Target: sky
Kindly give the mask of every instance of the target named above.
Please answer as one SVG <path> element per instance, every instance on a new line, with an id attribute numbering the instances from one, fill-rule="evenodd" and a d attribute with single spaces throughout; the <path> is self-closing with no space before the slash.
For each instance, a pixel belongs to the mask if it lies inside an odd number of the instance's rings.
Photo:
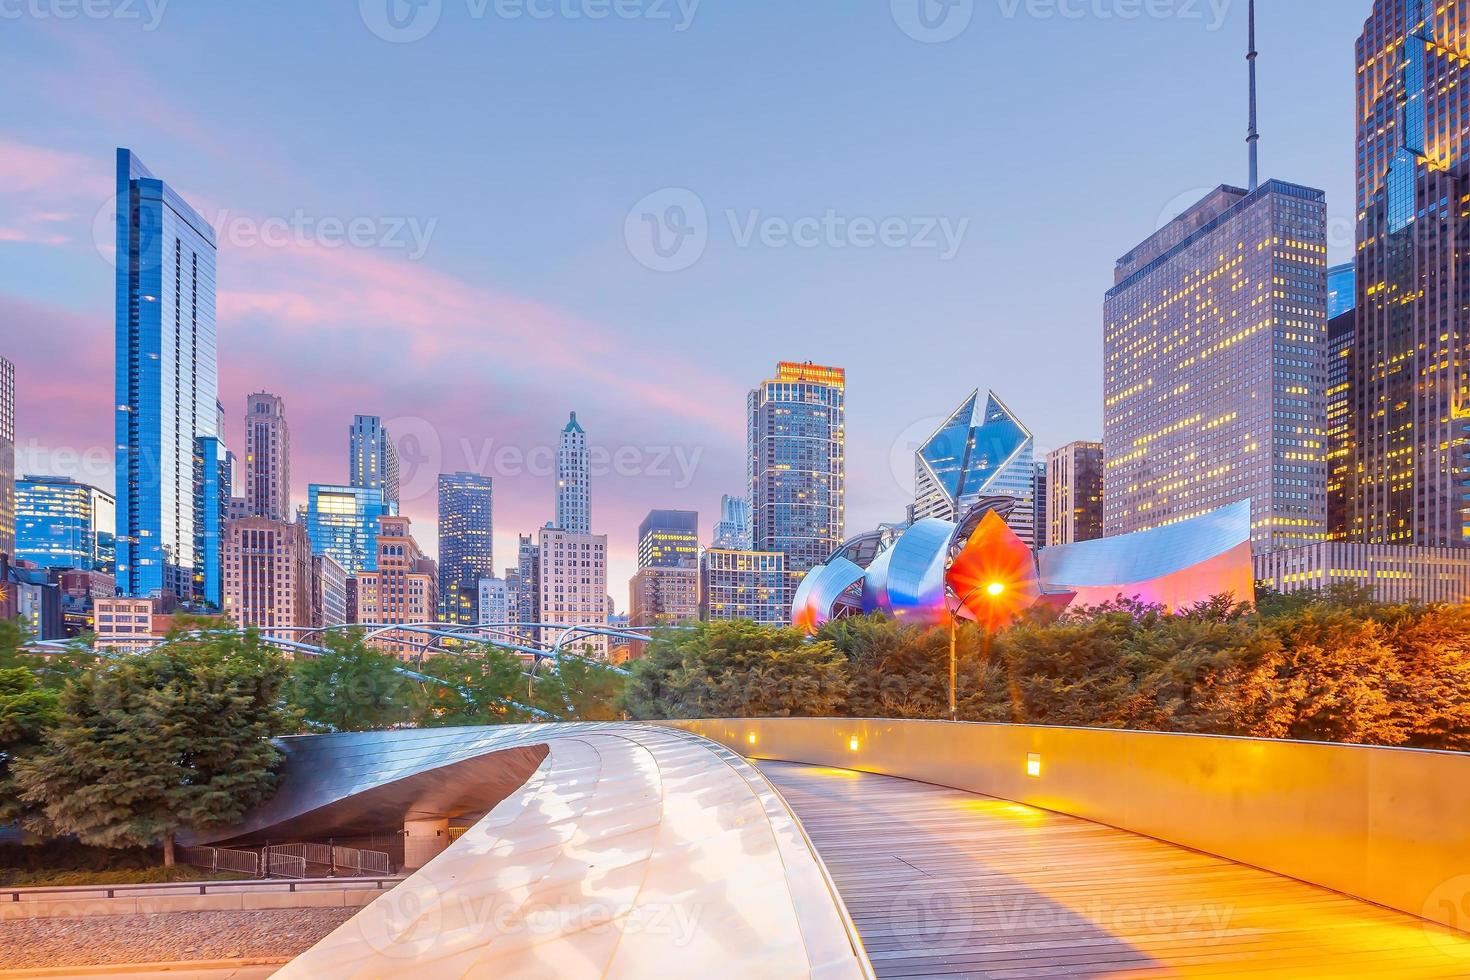
<path id="1" fill-rule="evenodd" d="M 1101 435 L 1102 303 L 1117 258 L 1215 185 L 1246 181 L 1245 0 L 278 0 L 203 4 L 164 0 L 0 0 L 0 62 L 8 85 L 0 125 L 0 353 L 17 364 L 18 469 L 112 485 L 113 366 L 112 189 L 115 147 L 129 147 L 217 227 L 220 381 L 228 444 L 240 449 L 245 396 L 264 389 L 284 397 L 291 431 L 293 504 L 312 482 L 346 482 L 348 427 L 355 413 L 384 416 L 404 453 L 403 509 L 432 553 L 438 472 L 475 469 L 495 478 L 496 567 L 514 564 L 517 537 L 554 516 L 550 450 L 574 409 L 594 445 L 593 530 L 610 536 L 609 592 L 624 608 L 640 519 L 652 508 L 697 509 L 707 539 L 722 495 L 744 492 L 744 395 L 782 360 L 810 360 L 848 369 L 848 534 L 900 517 L 912 494 L 912 451 L 973 389 L 994 389 L 1035 433 L 1038 452 Z M 1326 190 L 1332 261 L 1352 257 L 1354 46 L 1370 0 L 1262 0 L 1259 20 L 1262 173 Z"/>

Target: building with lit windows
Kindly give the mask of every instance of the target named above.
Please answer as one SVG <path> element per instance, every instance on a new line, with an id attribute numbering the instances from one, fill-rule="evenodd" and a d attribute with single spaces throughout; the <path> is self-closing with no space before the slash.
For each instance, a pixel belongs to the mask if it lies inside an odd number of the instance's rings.
<path id="1" fill-rule="evenodd" d="M 957 522 L 978 502 L 988 497 L 1006 496 L 1016 501 L 1006 521 L 1028 546 L 1036 546 L 1036 480 L 1033 435 L 992 391 L 984 399 L 976 389 L 915 452 L 915 498 L 912 517 L 915 521 L 930 518 Z"/>
<path id="2" fill-rule="evenodd" d="M 519 535 L 517 558 L 517 565 L 506 569 L 505 578 L 508 595 L 508 622 L 527 624 L 540 622 L 539 548 L 533 535 Z M 517 631 L 519 637 L 528 641 L 535 638 L 529 629 Z"/>
<path id="3" fill-rule="evenodd" d="M 15 398 L 15 376 L 14 365 L 6 358 L 0 356 L 0 554 L 13 555 L 16 545 Z"/>
<path id="4" fill-rule="evenodd" d="M 511 622 L 510 591 L 506 580 L 495 578 L 483 578 L 477 584 L 477 624 L 502 624 Z"/>
<path id="5" fill-rule="evenodd" d="M 641 567 L 629 582 L 629 622 L 634 626 L 671 625 L 698 619 L 700 614 L 700 576 L 697 558 L 694 567 Z"/>
<path id="6" fill-rule="evenodd" d="M 1325 198 L 1321 191 L 1272 179 L 1253 190 L 1221 186 L 1120 259 L 1105 304 L 1104 369 L 1104 526 L 1106 535 L 1133 533 L 1191 519 L 1237 501 L 1251 501 L 1252 545 L 1258 553 L 1319 542 L 1326 536 L 1326 453 L 1327 287 Z"/>
<path id="7" fill-rule="evenodd" d="M 727 550 L 749 550 L 752 546 L 752 532 L 749 501 L 742 497 L 723 495 L 721 502 L 720 518 L 714 526 L 712 536 L 712 547 Z"/>
<path id="8" fill-rule="evenodd" d="M 638 535 L 638 564 L 640 568 L 697 568 L 699 551 L 698 528 L 699 514 L 693 511 L 655 510 L 650 512 L 640 525 Z"/>
<path id="9" fill-rule="evenodd" d="M 435 620 L 438 605 L 437 586 L 437 570 L 434 562 L 423 554 L 411 533 L 411 522 L 407 517 L 388 515 L 380 519 L 376 543 L 377 557 L 375 570 L 358 572 L 354 577 L 356 584 L 357 622 L 367 626 L 385 626 L 429 623 Z M 386 633 L 376 643 L 379 647 L 404 659 L 416 658 L 422 651 L 411 633 Z"/>
<path id="10" fill-rule="evenodd" d="M 308 490 L 307 529 L 314 553 L 328 555 L 344 568 L 349 576 L 376 569 L 377 553 L 377 539 L 381 519 L 389 514 L 380 490 L 354 486 L 347 487 L 311 484 Z"/>
<path id="11" fill-rule="evenodd" d="M 607 536 L 577 533 L 547 526 L 539 531 L 538 549 L 539 616 L 546 622 L 565 626 L 588 625 L 607 626 L 611 613 L 607 590 Z M 573 644 L 580 649 L 590 649 L 594 654 L 605 655 L 607 648 L 605 637 L 592 637 Z M 547 644 L 557 642 L 561 630 L 542 630 L 540 639 Z"/>
<path id="12" fill-rule="evenodd" d="M 1329 589 L 1341 585 L 1370 588 L 1374 600 L 1387 603 L 1457 604 L 1470 602 L 1470 551 L 1461 548 L 1370 544 L 1333 541 L 1255 557 L 1255 574 L 1258 582 L 1284 593 Z"/>
<path id="13" fill-rule="evenodd" d="M 1470 50 L 1470 3 L 1465 0 L 1375 0 L 1357 43 L 1357 301 L 1353 358 L 1351 487 L 1347 538 L 1368 543 L 1458 547 L 1470 542 L 1470 334 L 1465 323 L 1470 277 L 1470 190 L 1466 167 L 1470 160 L 1470 90 L 1465 77 L 1466 52 Z"/>
<path id="14" fill-rule="evenodd" d="M 789 583 L 785 555 L 781 553 L 710 548 L 700 555 L 700 618 L 707 621 L 726 620 L 750 620 L 763 625 L 786 625 L 790 624 Z"/>
<path id="15" fill-rule="evenodd" d="M 400 501 L 400 468 L 398 454 L 390 433 L 378 416 L 356 415 L 349 431 L 349 482 L 351 486 L 377 490 L 388 513 L 397 514 Z"/>
<path id="16" fill-rule="evenodd" d="M 115 503 L 111 494 L 66 477 L 28 476 L 15 483 L 16 541 L 13 558 L 31 562 L 42 568 L 68 568 L 109 573 L 112 560 Z"/>
<path id="17" fill-rule="evenodd" d="M 1101 443 L 1078 441 L 1048 453 L 1046 464 L 1048 472 L 1047 489 L 1048 497 L 1045 545 L 1053 546 L 1093 540 L 1103 537 L 1103 447 Z"/>
<path id="18" fill-rule="evenodd" d="M 263 517 L 251 517 L 230 523 L 226 531 L 222 551 L 224 576 L 223 608 L 226 615 L 237 628 L 258 627 L 264 634 L 286 639 L 295 638 L 290 632 L 273 633 L 275 627 L 296 628 L 316 625 L 312 553 L 306 529 L 299 524 Z"/>
<path id="19" fill-rule="evenodd" d="M 824 561 L 843 541 L 845 525 L 845 370 L 806 363 L 780 362 L 775 377 L 761 382 L 747 397 L 747 474 L 754 550 L 785 554 L 789 590 L 785 606 L 805 571 Z"/>
<path id="20" fill-rule="evenodd" d="M 438 525 L 439 589 L 446 621 L 472 624 L 478 617 L 478 582 L 494 576 L 493 545 L 493 483 L 490 477 L 474 473 L 440 474 L 438 481 Z"/>
<path id="21" fill-rule="evenodd" d="M 1356 342 L 1356 310 L 1350 305 L 1329 322 L 1326 399 L 1328 533 L 1330 540 L 1345 541 L 1350 539 L 1352 527 L 1349 517 L 1354 484 L 1353 470 L 1356 428 L 1353 401 L 1357 377 L 1354 368 L 1354 350 Z"/>
<path id="22" fill-rule="evenodd" d="M 248 397 L 245 419 L 245 501 L 248 515 L 288 522 L 292 517 L 290 498 L 290 441 L 283 400 L 277 395 L 256 392 Z"/>
<path id="23" fill-rule="evenodd" d="M 167 595 L 193 599 L 197 569 L 196 546 L 203 536 L 195 521 L 199 511 L 195 501 L 197 439 L 218 436 L 215 295 L 215 231 L 164 182 L 155 178 L 129 149 L 117 150 L 115 409 L 117 541 L 117 581 L 123 595 L 144 597 Z"/>
<path id="24" fill-rule="evenodd" d="M 578 534 L 589 534 L 591 529 L 590 514 L 590 463 L 587 436 L 573 411 L 560 436 L 556 459 L 557 494 L 556 503 L 556 527 Z"/>

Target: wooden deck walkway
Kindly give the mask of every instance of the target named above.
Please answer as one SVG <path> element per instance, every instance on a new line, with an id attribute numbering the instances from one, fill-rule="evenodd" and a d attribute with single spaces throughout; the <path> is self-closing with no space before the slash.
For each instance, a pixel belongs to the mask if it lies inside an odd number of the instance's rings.
<path id="1" fill-rule="evenodd" d="M 795 810 L 837 883 L 879 977 L 967 977 L 972 978 L 1101 977 L 1410 978 L 1470 978 L 1470 936 L 1287 878 L 1079 819 L 950 789 L 887 777 L 780 763 L 759 764 Z"/>

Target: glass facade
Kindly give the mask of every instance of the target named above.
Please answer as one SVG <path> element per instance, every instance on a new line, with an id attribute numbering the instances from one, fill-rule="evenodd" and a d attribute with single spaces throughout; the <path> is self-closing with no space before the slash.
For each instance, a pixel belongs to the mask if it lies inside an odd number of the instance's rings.
<path id="1" fill-rule="evenodd" d="M 380 520 L 389 514 L 380 490 L 372 488 L 333 486 L 311 484 L 308 491 L 307 528 L 313 553 L 330 556 L 350 575 L 377 569 L 377 542 Z"/>
<path id="2" fill-rule="evenodd" d="M 378 416 L 356 415 L 349 433 L 349 482 L 352 486 L 378 490 L 388 513 L 397 514 L 400 501 L 400 482 L 399 459 L 389 431 Z"/>
<path id="3" fill-rule="evenodd" d="M 1328 270 L 1328 319 L 1332 320 L 1354 309 L 1355 305 L 1356 279 L 1356 265 L 1350 262 L 1332 267 Z"/>
<path id="4" fill-rule="evenodd" d="M 1321 191 L 1273 180 L 1252 192 L 1223 185 L 1118 262 L 1115 286 L 1106 294 L 1104 349 L 1104 525 L 1108 536 L 1147 530 L 1195 518 L 1237 501 L 1250 501 L 1254 547 L 1262 552 L 1320 541 L 1326 537 L 1327 264 L 1325 197 Z"/>
<path id="5" fill-rule="evenodd" d="M 117 150 L 116 278 L 116 427 L 117 581 L 124 596 L 170 595 L 194 599 L 197 541 L 194 462 L 197 439 L 217 436 L 217 382 L 215 300 L 215 238 L 213 229 L 163 181 L 156 179 L 130 150 Z"/>
<path id="6" fill-rule="evenodd" d="M 231 490 L 232 462 L 220 439 L 211 436 L 198 438 L 195 462 L 195 516 L 196 542 L 195 597 L 213 608 L 222 609 L 224 600 L 222 553 Z"/>
<path id="7" fill-rule="evenodd" d="M 691 511 L 657 510 L 650 512 L 638 528 L 638 568 L 672 568 L 697 569 L 699 545 L 698 534 L 698 513 Z"/>
<path id="8" fill-rule="evenodd" d="M 787 361 L 779 365 L 776 377 L 768 380 L 749 393 L 747 403 L 748 437 L 747 471 L 754 547 L 757 552 L 778 552 L 785 555 L 789 589 L 781 604 L 789 609 L 791 596 L 805 572 L 824 561 L 842 542 L 845 524 L 845 374 L 842 369 Z"/>
<path id="9" fill-rule="evenodd" d="M 979 390 L 972 393 L 939 429 L 916 451 L 914 520 L 933 518 L 958 522 L 981 499 L 993 496 L 1008 496 L 1018 501 L 1008 520 L 1012 528 L 1029 546 L 1036 546 L 1036 476 L 1034 466 L 1034 440 L 1031 433 L 992 391 L 982 403 Z"/>
<path id="10" fill-rule="evenodd" d="M 493 483 L 490 477 L 472 473 L 440 474 L 438 482 L 438 513 L 439 593 L 446 621 L 471 623 L 477 616 L 477 591 L 480 580 L 494 578 L 493 543 Z"/>
<path id="11" fill-rule="evenodd" d="M 720 520 L 715 524 L 713 531 L 712 546 L 717 549 L 734 550 L 749 550 L 752 546 L 752 532 L 749 501 L 745 498 L 726 495 L 721 500 Z"/>
<path id="12" fill-rule="evenodd" d="M 767 625 L 783 625 L 790 622 L 790 605 L 786 598 L 789 594 L 785 554 L 742 550 L 708 549 L 701 554 L 700 575 L 700 613 L 704 620 L 748 620 Z"/>
<path id="13" fill-rule="evenodd" d="M 32 562 L 43 568 L 71 568 L 109 573 L 113 560 L 113 540 L 115 517 L 114 498 L 108 493 L 64 477 L 27 476 L 16 482 L 16 545 L 14 555 L 17 559 Z"/>
<path id="14" fill-rule="evenodd" d="M 16 545 L 15 456 L 15 376 L 13 363 L 0 356 L 0 554 L 14 555 Z"/>

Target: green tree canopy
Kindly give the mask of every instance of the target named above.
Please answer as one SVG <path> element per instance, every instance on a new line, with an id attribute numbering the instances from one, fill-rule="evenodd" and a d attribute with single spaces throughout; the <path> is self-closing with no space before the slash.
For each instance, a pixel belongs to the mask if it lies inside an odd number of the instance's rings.
<path id="1" fill-rule="evenodd" d="M 414 682 L 400 670 L 400 662 L 394 657 L 369 646 L 360 630 L 347 633 L 333 632 L 322 641 L 326 651 L 315 657 L 298 657 L 293 664 L 287 689 L 288 703 L 307 731 L 320 733 L 382 730 L 410 723 L 417 712 L 419 692 Z"/>
<path id="2" fill-rule="evenodd" d="M 418 669 L 418 673 L 447 682 L 443 684 L 423 683 L 419 708 L 419 723 L 427 727 L 444 727 L 520 723 L 534 720 L 531 713 L 517 707 L 528 701 L 525 667 L 519 657 L 502 649 L 487 645 L 458 655 L 441 654 L 428 658 Z"/>
<path id="3" fill-rule="evenodd" d="M 27 823 L 40 832 L 76 835 L 83 843 L 114 847 L 164 843 L 166 864 L 172 864 L 175 834 L 182 829 L 198 830 L 228 824 L 274 792 L 278 751 L 269 739 L 283 725 L 278 701 L 285 674 L 284 662 L 255 635 L 220 631 L 193 632 L 185 623 L 160 648 L 147 654 L 100 663 L 66 686 L 55 725 L 45 735 L 40 750 L 17 758 L 13 771 L 23 800 L 38 807 Z"/>

